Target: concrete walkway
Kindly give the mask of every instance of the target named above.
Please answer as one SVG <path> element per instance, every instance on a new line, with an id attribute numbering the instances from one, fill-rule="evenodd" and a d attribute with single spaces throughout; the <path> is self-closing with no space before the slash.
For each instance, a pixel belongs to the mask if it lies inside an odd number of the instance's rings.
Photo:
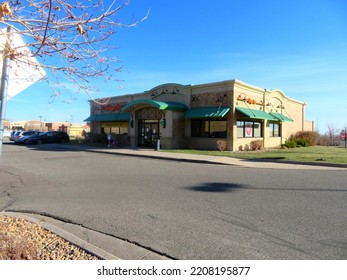
<path id="1" fill-rule="evenodd" d="M 210 164 L 216 164 L 229 165 L 253 168 L 291 169 L 323 170 L 343 170 L 347 168 L 347 164 L 338 164 L 326 163 L 321 161 L 304 163 L 302 162 L 297 162 L 256 159 L 239 159 L 226 156 L 214 156 L 167 152 L 161 151 L 156 151 L 153 149 L 140 149 L 118 148 L 96 148 L 85 146 L 63 145 L 55 145 L 56 148 L 62 149 L 79 150 L 88 152 L 103 153 L 114 154 L 118 155 L 140 157 L 153 158 L 167 160 L 183 161 L 190 162 Z"/>

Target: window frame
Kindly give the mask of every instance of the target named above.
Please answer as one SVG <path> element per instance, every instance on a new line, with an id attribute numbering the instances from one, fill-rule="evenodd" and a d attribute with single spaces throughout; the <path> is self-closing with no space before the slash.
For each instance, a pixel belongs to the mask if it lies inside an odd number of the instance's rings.
<path id="1" fill-rule="evenodd" d="M 250 120 L 237 120 L 236 124 L 237 128 L 237 137 L 238 139 L 251 138 L 262 138 L 263 136 L 263 125 L 264 125 L 262 121 L 260 121 L 254 120 L 256 121 Z M 246 135 L 246 132 L 247 124 L 252 124 L 251 127 L 251 135 L 249 136 Z M 255 125 L 255 124 L 259 124 L 259 126 L 257 129 Z M 242 130 L 242 136 L 240 136 L 240 130 Z M 260 131 L 259 135 L 255 133 L 259 131 Z"/>
<path id="2" fill-rule="evenodd" d="M 227 120 L 225 119 L 192 119 L 191 122 L 191 137 L 194 138 L 227 138 Z M 213 133 L 217 133 L 215 131 L 211 132 L 211 122 L 225 122 L 225 135 L 219 136 L 213 135 Z M 195 129 L 200 127 L 200 133 L 195 133 L 199 131 Z M 199 125 L 194 125 L 194 123 L 199 123 Z M 206 128 L 203 132 L 202 128 Z M 224 134 L 224 131 L 220 133 Z M 207 130 L 206 127 L 206 123 L 207 125 Z"/>
<path id="3" fill-rule="evenodd" d="M 277 137 L 281 137 L 282 133 L 282 127 L 281 123 L 277 122 L 270 122 L 268 126 L 269 126 L 269 137 L 273 138 Z M 277 129 L 278 133 L 276 135 L 275 131 L 276 131 L 274 126 L 277 125 L 278 127 L 278 131 Z"/>

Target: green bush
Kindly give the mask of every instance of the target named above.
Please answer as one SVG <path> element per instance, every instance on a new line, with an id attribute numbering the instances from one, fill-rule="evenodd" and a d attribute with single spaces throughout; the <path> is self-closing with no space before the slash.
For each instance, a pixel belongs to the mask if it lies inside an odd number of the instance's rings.
<path id="1" fill-rule="evenodd" d="M 291 140 L 289 139 L 285 141 L 285 147 L 290 148 L 294 148 L 298 145 L 297 144 L 295 140 Z"/>
<path id="2" fill-rule="evenodd" d="M 310 146 L 310 144 L 308 140 L 304 139 L 297 139 L 296 142 L 297 146 L 302 147 L 306 147 Z"/>

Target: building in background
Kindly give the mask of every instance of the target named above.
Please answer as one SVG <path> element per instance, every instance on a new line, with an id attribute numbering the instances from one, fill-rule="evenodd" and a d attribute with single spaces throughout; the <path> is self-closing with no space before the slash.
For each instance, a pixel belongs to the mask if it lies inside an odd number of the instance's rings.
<path id="1" fill-rule="evenodd" d="M 6 131 L 10 131 L 11 129 L 11 121 L 7 120 L 4 120 L 4 130 Z"/>
<path id="2" fill-rule="evenodd" d="M 164 84 L 142 93 L 111 97 L 90 101 L 90 116 L 85 120 L 91 124 L 92 141 L 108 134 L 115 143 L 135 147 L 154 147 L 160 139 L 160 146 L 165 149 L 185 148 L 214 150 L 224 145 L 223 149 L 233 151 L 246 149 L 255 141 L 260 141 L 263 148 L 280 147 L 290 135 L 298 131 L 313 130 L 313 122 L 305 120 L 305 103 L 289 98 L 280 89 L 270 90 L 261 88 L 235 80 L 229 80 L 220 82 L 196 85 Z"/>
<path id="3" fill-rule="evenodd" d="M 69 129 L 71 124 L 68 122 L 47 122 L 44 124 L 45 128 L 44 131 L 64 131 L 68 133 L 69 133 Z"/>
<path id="4" fill-rule="evenodd" d="M 68 133 L 72 139 L 80 138 L 86 133 L 90 132 L 90 128 L 88 124 L 84 123 L 57 122 L 47 122 L 36 120 L 25 120 L 23 121 L 9 121 L 5 122 L 5 127 L 8 127 L 8 130 L 21 130 L 28 131 L 30 130 L 46 132 L 47 131 L 64 131 Z"/>
<path id="5" fill-rule="evenodd" d="M 22 130 L 27 131 L 31 130 L 38 131 L 46 131 L 45 128 L 45 123 L 41 121 L 37 120 L 24 120 L 20 121 L 11 121 L 11 130 Z"/>
<path id="6" fill-rule="evenodd" d="M 70 139 L 78 139 L 85 138 L 88 133 L 90 133 L 90 128 L 89 124 L 84 124 L 74 123 L 70 125 L 69 129 L 69 133 Z"/>

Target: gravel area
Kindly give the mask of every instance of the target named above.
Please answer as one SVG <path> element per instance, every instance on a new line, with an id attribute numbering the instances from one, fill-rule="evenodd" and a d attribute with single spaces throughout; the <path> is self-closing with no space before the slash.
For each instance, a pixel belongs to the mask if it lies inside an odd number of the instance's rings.
<path id="1" fill-rule="evenodd" d="M 99 259 L 78 247 L 68 242 L 62 238 L 31 222 L 18 218 L 7 216 L 0 216 L 0 260 L 95 260 Z"/>

